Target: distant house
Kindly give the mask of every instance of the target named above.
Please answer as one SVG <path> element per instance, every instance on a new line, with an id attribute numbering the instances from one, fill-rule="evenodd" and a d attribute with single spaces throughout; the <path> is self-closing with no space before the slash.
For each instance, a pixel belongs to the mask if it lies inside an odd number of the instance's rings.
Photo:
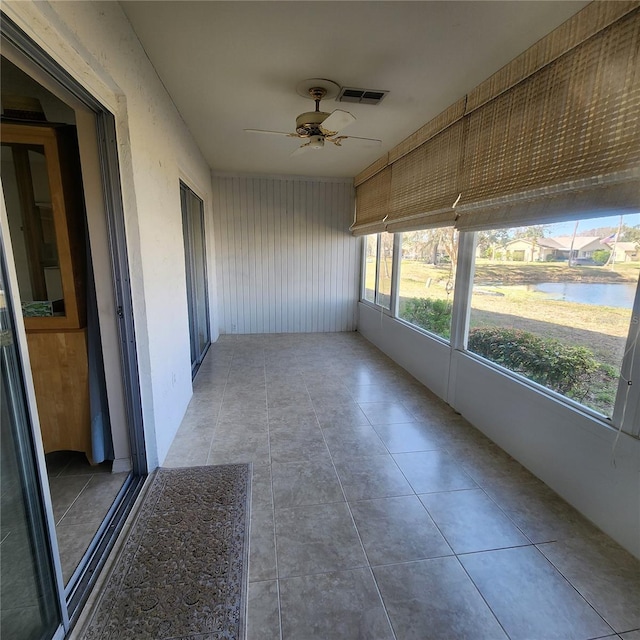
<path id="1" fill-rule="evenodd" d="M 615 243 L 612 241 L 606 241 L 606 248 L 609 250 L 614 251 L 613 261 L 617 263 L 624 262 L 640 261 L 640 244 L 636 242 L 619 242 Z"/>
<path id="2" fill-rule="evenodd" d="M 543 261 L 559 259 L 556 255 L 560 248 L 551 238 L 519 238 L 506 244 L 505 248 L 507 260 L 527 262 Z"/>
<path id="3" fill-rule="evenodd" d="M 572 236 L 560 236 L 549 238 L 520 238 L 507 243 L 505 247 L 507 259 L 514 261 L 534 262 L 538 261 L 565 260 L 569 259 L 573 239 L 573 249 L 572 260 L 587 261 L 592 260 L 594 251 L 610 248 L 603 244 L 599 237 L 589 236 L 576 236 L 574 240 Z"/>

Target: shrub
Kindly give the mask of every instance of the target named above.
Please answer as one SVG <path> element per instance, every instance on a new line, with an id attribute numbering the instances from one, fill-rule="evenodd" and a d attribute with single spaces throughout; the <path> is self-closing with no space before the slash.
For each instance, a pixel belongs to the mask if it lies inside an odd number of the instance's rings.
<path id="1" fill-rule="evenodd" d="M 592 258 L 595 264 L 599 266 L 605 265 L 609 259 L 611 252 L 607 250 L 594 250 Z"/>
<path id="2" fill-rule="evenodd" d="M 450 330 L 452 310 L 452 303 L 445 300 L 426 298 L 411 298 L 406 301 L 403 310 L 400 314 L 401 318 L 419 327 L 448 339 L 450 336 Z"/>
<path id="3" fill-rule="evenodd" d="M 468 346 L 469 350 L 564 395 L 581 401 L 586 395 L 594 376 L 600 367 L 591 351 L 583 347 L 565 345 L 556 339 L 540 337 L 528 332 L 514 329 L 496 327 L 494 328 L 476 328 L 469 332 Z"/>

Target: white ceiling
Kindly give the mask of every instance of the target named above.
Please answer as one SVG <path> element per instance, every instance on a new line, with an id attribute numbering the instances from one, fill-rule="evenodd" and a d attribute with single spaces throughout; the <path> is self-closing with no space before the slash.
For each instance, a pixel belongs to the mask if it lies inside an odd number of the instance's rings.
<path id="1" fill-rule="evenodd" d="M 120 2 L 149 57 L 213 171 L 336 177 L 352 177 L 588 3 L 584 1 L 381 1 L 282 2 L 268 1 L 126 1 Z M 245 128 L 293 131 L 297 114 L 313 109 L 313 103 L 295 93 L 298 82 L 313 77 L 328 78 L 343 86 L 387 90 L 391 93 L 377 106 L 324 101 L 321 110 L 347 109 L 357 118 L 344 134 L 382 139 L 382 147 L 372 149 L 349 146 L 348 139 L 340 149 L 331 145 L 290 159 L 290 154 L 300 143 L 297 139 L 244 133 Z"/>

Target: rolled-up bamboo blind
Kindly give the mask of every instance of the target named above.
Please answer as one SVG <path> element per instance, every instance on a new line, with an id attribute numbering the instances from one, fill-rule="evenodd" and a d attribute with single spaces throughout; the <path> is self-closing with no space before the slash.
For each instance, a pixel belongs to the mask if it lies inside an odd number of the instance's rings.
<path id="1" fill-rule="evenodd" d="M 391 180 L 390 209 L 387 221 L 387 231 L 391 232 L 451 224 L 455 221 L 456 214 L 453 206 L 459 194 L 464 123 L 459 120 L 391 165 Z"/>
<path id="2" fill-rule="evenodd" d="M 355 220 L 351 228 L 353 235 L 362 235 L 381 232 L 385 230 L 385 220 L 389 210 L 389 200 L 391 181 L 391 167 L 387 167 L 356 187 L 356 209 Z"/>
<path id="3" fill-rule="evenodd" d="M 465 97 L 455 102 L 442 112 L 389 151 L 388 156 L 388 163 L 393 163 L 405 156 L 462 118 L 465 112 L 467 99 Z"/>
<path id="4" fill-rule="evenodd" d="M 363 183 L 384 169 L 389 163 L 389 154 L 387 153 L 370 165 L 357 175 L 354 177 L 354 184 L 356 187 Z"/>
<path id="5" fill-rule="evenodd" d="M 559 26 L 476 87 L 468 93 L 465 113 L 469 113 L 517 84 L 545 66 L 551 63 L 575 47 L 609 26 L 628 13 L 638 7 L 638 0 L 598 0 L 592 2 L 568 20 Z"/>
<path id="6" fill-rule="evenodd" d="M 640 11 L 636 10 L 598 33 L 500 95 L 465 116 L 467 130 L 464 145 L 464 167 L 457 225 L 461 229 L 503 226 L 531 222 L 595 216 L 613 212 L 640 210 Z"/>
<path id="7" fill-rule="evenodd" d="M 356 221 L 351 229 L 357 234 L 377 232 L 385 215 L 387 231 L 405 231 L 452 223 L 455 217 L 458 228 L 467 230 L 544 221 L 561 220 L 640 210 L 640 1 L 626 0 L 618 2 L 593 2 L 396 147 L 356 177 Z M 454 212 L 451 206 L 459 193 L 462 197 Z M 379 210 L 374 216 L 372 209 L 374 201 Z"/>

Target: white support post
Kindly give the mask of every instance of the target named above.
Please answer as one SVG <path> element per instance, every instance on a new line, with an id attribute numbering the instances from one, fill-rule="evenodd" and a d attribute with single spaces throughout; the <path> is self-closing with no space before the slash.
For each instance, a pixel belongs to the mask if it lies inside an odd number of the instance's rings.
<path id="1" fill-rule="evenodd" d="M 455 409 L 456 369 L 457 361 L 456 356 L 458 352 L 463 351 L 466 347 L 475 264 L 475 253 L 477 238 L 476 232 L 460 232 L 458 247 L 458 258 L 455 278 L 454 295 L 452 314 L 450 344 L 450 357 L 449 378 L 447 388 L 447 402 Z"/>

